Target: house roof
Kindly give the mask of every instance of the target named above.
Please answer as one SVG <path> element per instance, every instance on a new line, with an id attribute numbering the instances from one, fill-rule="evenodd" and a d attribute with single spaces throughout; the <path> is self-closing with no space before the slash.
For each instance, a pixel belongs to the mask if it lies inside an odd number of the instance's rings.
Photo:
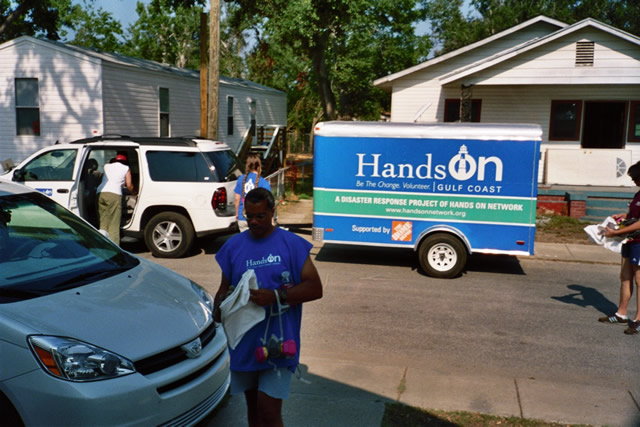
<path id="1" fill-rule="evenodd" d="M 378 79 L 373 82 L 373 86 L 378 86 L 384 88 L 391 88 L 393 81 L 432 66 L 438 64 L 465 53 L 522 30 L 526 28 L 541 22 L 562 28 L 566 27 L 567 24 L 545 16 L 540 15 L 496 34 L 432 59 L 398 72 Z"/>
<path id="2" fill-rule="evenodd" d="M 59 51 L 94 62 L 106 62 L 112 64 L 144 70 L 168 74 L 178 77 L 189 79 L 200 79 L 200 72 L 196 70 L 191 70 L 157 62 L 113 53 L 106 52 L 96 49 L 87 48 L 45 39 L 40 39 L 29 36 L 22 36 L 0 45 L 0 50 L 23 43 L 31 43 L 52 48 Z M 252 81 L 224 76 L 220 76 L 220 84 L 230 86 L 282 95 L 284 92 L 276 89 L 261 85 Z"/>
<path id="3" fill-rule="evenodd" d="M 486 69 L 521 54 L 580 30 L 589 27 L 598 29 L 637 45 L 640 46 L 640 38 L 611 26 L 590 18 L 588 18 L 574 24 L 567 26 L 545 36 L 536 38 L 522 44 L 482 59 L 466 66 L 462 67 L 440 77 L 440 82 L 444 85 Z"/>

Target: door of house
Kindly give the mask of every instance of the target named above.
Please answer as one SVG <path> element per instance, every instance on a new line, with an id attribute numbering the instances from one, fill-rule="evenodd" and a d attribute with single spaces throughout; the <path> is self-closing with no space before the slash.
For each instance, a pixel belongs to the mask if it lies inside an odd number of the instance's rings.
<path id="1" fill-rule="evenodd" d="M 626 103 L 621 101 L 616 102 L 596 101 L 586 101 L 583 124 L 582 141 L 582 148 L 624 148 L 625 144 L 625 129 Z"/>

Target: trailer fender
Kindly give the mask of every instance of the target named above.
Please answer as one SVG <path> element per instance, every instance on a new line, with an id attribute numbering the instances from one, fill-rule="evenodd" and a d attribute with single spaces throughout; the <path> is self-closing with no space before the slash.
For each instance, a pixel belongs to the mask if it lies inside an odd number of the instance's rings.
<path id="1" fill-rule="evenodd" d="M 471 246 L 468 240 L 465 235 L 461 231 L 454 227 L 446 225 L 440 224 L 439 225 L 435 225 L 424 230 L 418 237 L 415 242 L 414 247 L 414 251 L 418 251 L 420 245 L 425 238 L 430 235 L 436 232 L 445 232 L 450 233 L 454 235 L 460 239 L 464 244 L 469 254 L 472 254 Z"/>

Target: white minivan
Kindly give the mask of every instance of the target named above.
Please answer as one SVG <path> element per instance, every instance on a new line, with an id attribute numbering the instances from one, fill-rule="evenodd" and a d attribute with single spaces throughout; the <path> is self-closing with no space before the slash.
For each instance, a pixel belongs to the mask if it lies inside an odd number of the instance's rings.
<path id="1" fill-rule="evenodd" d="M 196 238 L 212 234 L 234 232 L 237 228 L 233 198 L 233 190 L 237 179 L 242 173 L 242 167 L 232 150 L 225 143 L 191 137 L 175 138 L 112 136 L 108 135 L 79 140 L 66 144 L 56 144 L 36 152 L 3 177 L 26 185 L 45 194 L 98 227 L 96 207 L 96 188 L 104 166 L 119 153 L 126 154 L 132 174 L 137 197 L 123 189 L 123 210 L 121 235 L 143 239 L 154 257 L 177 258 L 185 255 L 192 247 Z"/>

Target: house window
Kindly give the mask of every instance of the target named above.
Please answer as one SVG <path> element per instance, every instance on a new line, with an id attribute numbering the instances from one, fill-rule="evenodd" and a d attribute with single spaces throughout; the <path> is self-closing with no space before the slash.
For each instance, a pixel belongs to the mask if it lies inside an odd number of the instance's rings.
<path id="1" fill-rule="evenodd" d="M 579 140 L 579 133 L 582 109 L 582 101 L 576 101 L 556 100 L 551 102 L 551 112 L 549 136 L 549 140 Z"/>
<path id="2" fill-rule="evenodd" d="M 159 94 L 160 114 L 159 118 L 160 124 L 160 137 L 166 137 L 170 136 L 170 122 L 169 113 L 170 109 L 169 96 L 169 88 L 159 88 Z"/>
<path id="3" fill-rule="evenodd" d="M 228 95 L 227 100 L 227 135 L 233 135 L 234 133 L 234 119 L 233 115 L 234 107 L 234 98 Z"/>
<path id="4" fill-rule="evenodd" d="M 640 101 L 631 101 L 630 106 L 630 112 L 629 127 L 628 138 L 630 142 L 640 142 Z"/>
<path id="5" fill-rule="evenodd" d="M 460 120 L 460 99 L 445 99 L 445 107 L 444 122 L 456 122 Z M 473 99 L 472 101 L 471 122 L 480 122 L 481 103 L 481 99 Z"/>
<path id="6" fill-rule="evenodd" d="M 16 113 L 16 121 L 17 135 L 40 135 L 39 104 L 39 96 L 38 79 L 34 78 L 15 78 L 15 85 Z"/>

